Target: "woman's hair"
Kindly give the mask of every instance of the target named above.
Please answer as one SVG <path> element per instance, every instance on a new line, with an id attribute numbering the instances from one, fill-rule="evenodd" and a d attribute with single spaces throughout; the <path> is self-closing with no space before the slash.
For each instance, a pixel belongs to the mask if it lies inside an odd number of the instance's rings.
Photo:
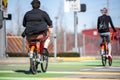
<path id="1" fill-rule="evenodd" d="M 108 12 L 107 8 L 103 8 L 102 10 L 101 8 L 101 12 L 106 13 Z"/>
<path id="2" fill-rule="evenodd" d="M 38 9 L 39 8 L 41 3 L 40 2 L 39 0 L 33 0 L 31 3 L 31 4 L 34 9 Z"/>

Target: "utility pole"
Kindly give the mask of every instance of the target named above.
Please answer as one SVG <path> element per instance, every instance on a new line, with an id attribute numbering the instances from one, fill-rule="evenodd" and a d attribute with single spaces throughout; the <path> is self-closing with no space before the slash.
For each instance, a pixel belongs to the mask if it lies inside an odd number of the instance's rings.
<path id="1" fill-rule="evenodd" d="M 64 31 L 64 52 L 66 52 L 66 31 Z"/>
<path id="2" fill-rule="evenodd" d="M 6 50 L 6 33 L 5 26 L 3 24 L 3 20 L 1 20 L 1 16 L 3 12 L 1 10 L 0 13 L 0 21 L 2 24 L 1 23 L 2 28 L 0 30 L 0 58 L 4 58 L 6 53 L 5 54 Z"/>
<path id="3" fill-rule="evenodd" d="M 57 30 L 58 32 L 57 27 L 58 27 L 57 24 L 58 17 L 55 17 L 56 23 L 55 24 L 54 33 L 53 37 L 54 35 L 54 57 L 56 60 L 57 54 L 57 36 L 56 38 L 57 34 Z"/>
<path id="4" fill-rule="evenodd" d="M 108 15 L 109 13 L 110 8 L 109 10 L 109 5 L 110 3 L 109 2 L 111 1 L 107 0 L 107 5 Z"/>
<path id="5" fill-rule="evenodd" d="M 77 16 L 77 12 L 75 10 L 74 15 L 74 28 L 75 40 L 75 52 L 78 52 L 78 45 L 77 32 L 77 20 L 78 22 L 77 18 L 78 20 Z"/>
<path id="6" fill-rule="evenodd" d="M 5 54 L 6 50 L 6 30 L 3 18 L 3 3 L 2 5 L 3 1 L 2 3 L 3 0 L 0 0 L 0 58 L 4 58 L 6 53 Z"/>

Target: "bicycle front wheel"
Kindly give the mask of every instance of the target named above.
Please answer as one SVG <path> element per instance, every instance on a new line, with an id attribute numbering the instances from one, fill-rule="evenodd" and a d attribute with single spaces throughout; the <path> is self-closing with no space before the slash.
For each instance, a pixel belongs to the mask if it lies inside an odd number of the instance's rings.
<path id="1" fill-rule="evenodd" d="M 112 58 L 110 61 L 108 58 L 108 62 L 109 66 L 112 66 Z"/>

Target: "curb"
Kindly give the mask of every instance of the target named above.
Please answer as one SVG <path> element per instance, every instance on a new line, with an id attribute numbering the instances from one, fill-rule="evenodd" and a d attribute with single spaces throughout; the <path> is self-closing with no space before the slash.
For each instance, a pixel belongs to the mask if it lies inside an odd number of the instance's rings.
<path id="1" fill-rule="evenodd" d="M 59 61 L 57 62 L 62 61 L 75 61 L 88 60 L 96 60 L 96 58 L 95 57 L 91 57 L 87 56 L 89 57 L 68 57 L 70 58 L 66 57 L 59 57 L 53 58 L 55 57 L 49 57 L 49 61 L 51 62 L 55 62 Z M 8 58 L 4 58 L 0 59 L 0 63 L 29 63 L 29 57 L 10 57 Z"/>
<path id="2" fill-rule="evenodd" d="M 75 61 L 88 60 L 96 60 L 96 58 L 94 57 L 68 57 L 70 58 L 66 57 L 58 57 L 54 58 L 52 57 L 51 56 L 50 61 Z"/>

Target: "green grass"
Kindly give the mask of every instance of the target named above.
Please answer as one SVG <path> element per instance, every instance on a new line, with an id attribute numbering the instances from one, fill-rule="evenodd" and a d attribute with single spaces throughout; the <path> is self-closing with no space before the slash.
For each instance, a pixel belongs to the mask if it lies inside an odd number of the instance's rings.
<path id="1" fill-rule="evenodd" d="M 34 80 L 34 78 L 39 78 L 54 77 L 59 77 L 64 76 L 69 74 L 59 73 L 55 74 L 57 73 L 40 73 L 40 65 L 39 68 L 39 73 L 38 73 L 35 75 L 34 75 L 29 72 L 29 64 L 0 64 L 0 80 L 15 80 L 13 79 L 18 80 L 24 80 L 26 78 L 27 78 L 26 80 Z M 55 72 L 60 71 L 80 71 L 82 69 L 92 68 L 96 67 L 101 66 L 101 60 L 83 60 L 85 61 L 75 62 L 55 62 L 49 63 L 48 70 L 48 72 L 53 71 L 57 71 Z M 113 60 L 113 62 L 112 66 L 120 66 L 120 60 Z M 24 79 L 22 79 L 23 77 Z M 31 79 L 28 79 L 29 78 Z"/>

